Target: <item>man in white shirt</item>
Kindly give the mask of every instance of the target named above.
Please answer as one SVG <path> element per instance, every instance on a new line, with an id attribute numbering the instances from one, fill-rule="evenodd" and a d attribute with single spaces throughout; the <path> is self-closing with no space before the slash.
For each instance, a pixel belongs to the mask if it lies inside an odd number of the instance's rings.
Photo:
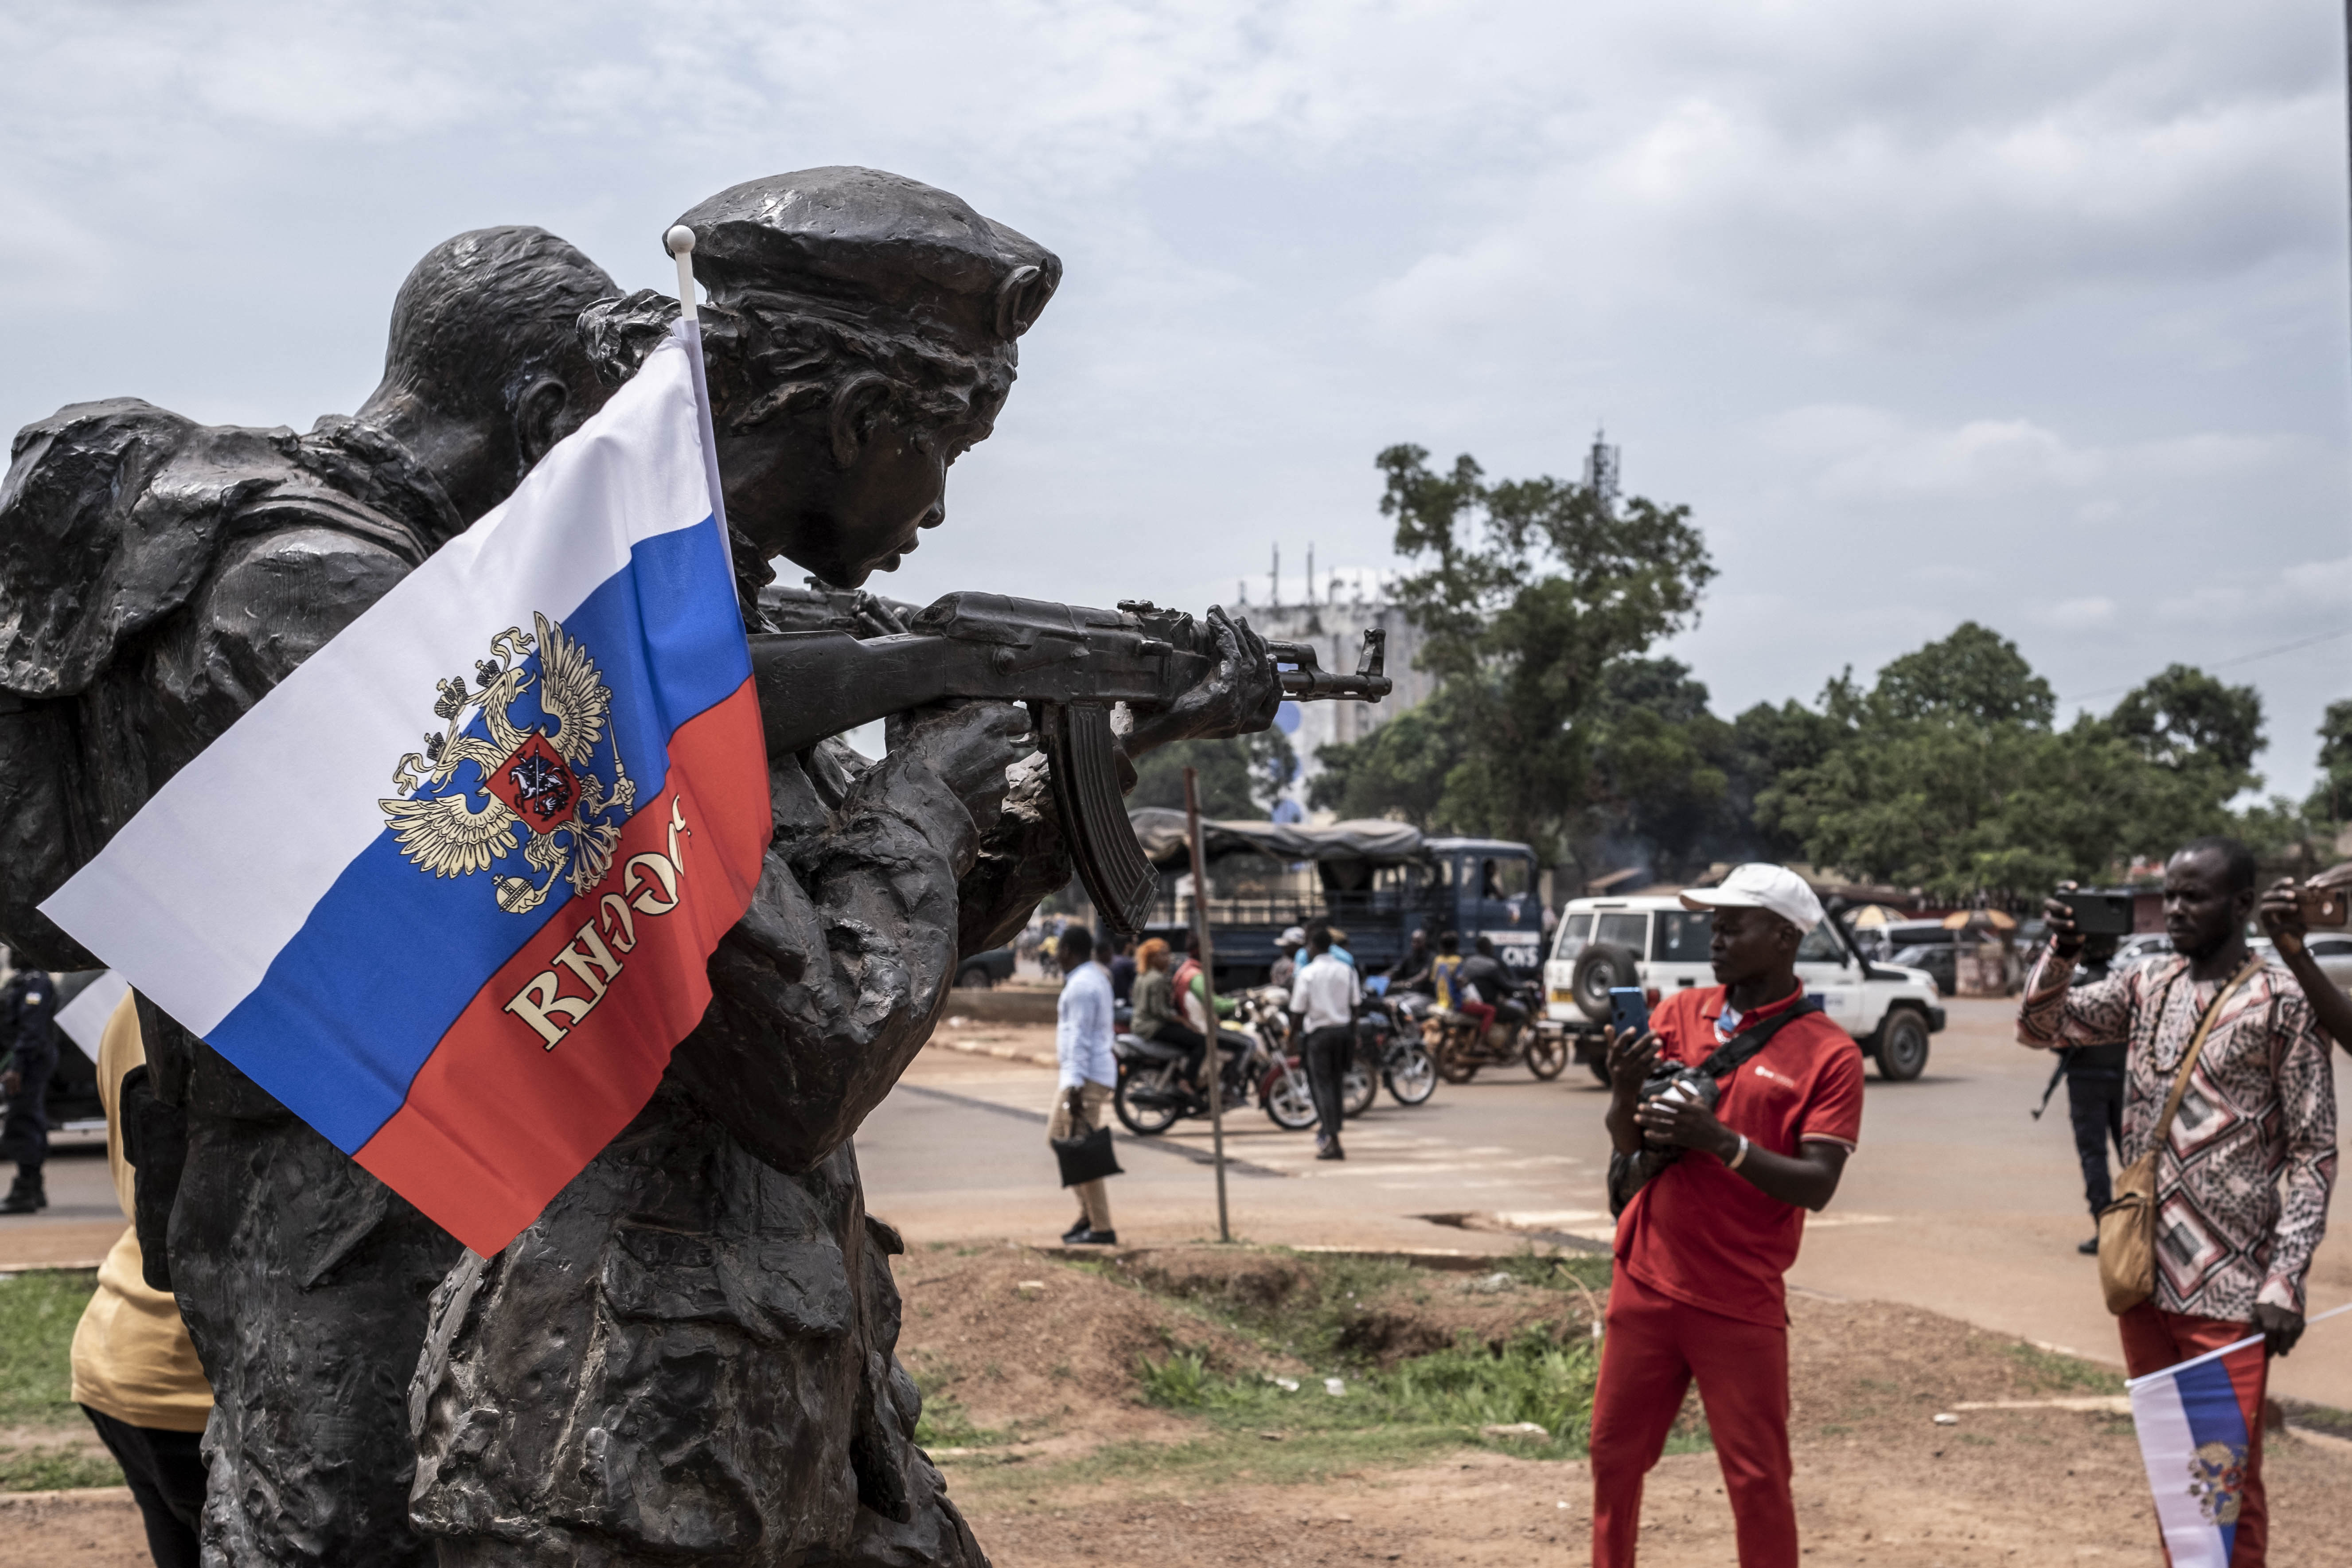
<path id="1" fill-rule="evenodd" d="M 1074 923 L 1062 932 L 1055 944 L 1055 955 L 1067 976 L 1057 1004 L 1056 1053 L 1059 1065 L 1057 1097 L 1048 1125 L 1049 1140 L 1079 1136 L 1104 1124 L 1104 1109 L 1113 1094 L 1117 1073 L 1113 1054 L 1114 1006 L 1109 973 L 1092 960 L 1094 945 L 1090 930 Z M 1115 1246 L 1117 1241 L 1103 1179 L 1079 1184 L 1076 1190 L 1083 1209 L 1077 1221 L 1062 1237 L 1068 1244 Z"/>
<path id="2" fill-rule="evenodd" d="M 1356 969 L 1334 954 L 1332 931 L 1319 921 L 1306 929 L 1309 958 L 1294 977 L 1288 1006 L 1304 1038 L 1303 1056 L 1318 1119 L 1318 1160 L 1341 1160 L 1342 1082 L 1353 1045 L 1355 1011 L 1362 994 Z"/>

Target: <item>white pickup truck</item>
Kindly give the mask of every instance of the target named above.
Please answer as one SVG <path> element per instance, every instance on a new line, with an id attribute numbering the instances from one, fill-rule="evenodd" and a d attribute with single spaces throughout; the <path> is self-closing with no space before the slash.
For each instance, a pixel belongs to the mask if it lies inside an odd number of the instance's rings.
<path id="1" fill-rule="evenodd" d="M 1609 989 L 1637 984 L 1662 996 L 1680 988 L 1715 984 L 1708 956 L 1711 914 L 1685 910 L 1674 896 L 1574 899 L 1564 908 L 1544 974 L 1548 1016 L 1569 1025 L 1575 1037 L 1575 1054 L 1603 1083 L 1608 1079 L 1600 1033 L 1609 1016 Z M 1947 1016 L 1932 978 L 1923 971 L 1867 962 L 1835 917 L 1829 917 L 1806 936 L 1798 951 L 1797 973 L 1807 990 L 1877 1064 L 1881 1077 L 1896 1082 L 1917 1079 L 1927 1066 L 1930 1036 L 1944 1029 Z"/>

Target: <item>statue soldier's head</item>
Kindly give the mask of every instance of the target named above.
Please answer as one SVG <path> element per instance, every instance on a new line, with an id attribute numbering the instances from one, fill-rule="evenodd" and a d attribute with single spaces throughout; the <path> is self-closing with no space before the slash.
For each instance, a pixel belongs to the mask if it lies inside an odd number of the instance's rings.
<path id="1" fill-rule="evenodd" d="M 834 584 L 853 587 L 916 547 L 919 530 L 943 521 L 946 468 L 987 436 L 1015 377 L 1015 341 L 1035 321 L 1061 279 L 1058 258 L 946 192 L 893 174 L 857 167 L 824 167 L 738 184 L 679 216 L 695 232 L 694 273 L 709 295 L 703 329 L 729 521 L 763 558 L 782 553 Z M 622 374 L 632 369 L 675 313 L 648 292 L 592 310 L 583 328 L 603 361 Z"/>
<path id="2" fill-rule="evenodd" d="M 470 521 L 504 499 L 544 453 L 593 414 L 611 395 L 580 342 L 577 322 L 583 309 L 614 292 L 615 284 L 601 268 L 565 240 L 533 226 L 508 226 L 462 233 L 435 247 L 411 270 L 395 298 L 383 380 L 354 417 L 394 436 L 436 474 L 463 518 Z"/>

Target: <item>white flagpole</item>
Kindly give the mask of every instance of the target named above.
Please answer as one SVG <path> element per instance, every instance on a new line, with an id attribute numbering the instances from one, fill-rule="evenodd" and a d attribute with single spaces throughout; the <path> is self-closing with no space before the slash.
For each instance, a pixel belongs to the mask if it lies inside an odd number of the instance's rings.
<path id="1" fill-rule="evenodd" d="M 723 540 L 728 535 L 722 485 L 717 462 L 714 427 L 706 375 L 691 258 L 696 238 L 691 227 L 678 224 L 667 231 L 665 245 L 676 262 L 680 313 L 679 321 L 690 355 L 692 384 L 696 399 L 709 501 Z"/>
<path id="2" fill-rule="evenodd" d="M 2177 1376 L 2190 1368 L 2224 1356 L 2263 1340 L 2266 1335 L 2257 1332 L 2212 1351 L 2146 1374 L 2126 1380 L 2126 1390 L 2160 1379 Z M 2305 1330 L 2319 1322 L 2352 1310 L 2351 1301 L 2305 1319 Z"/>

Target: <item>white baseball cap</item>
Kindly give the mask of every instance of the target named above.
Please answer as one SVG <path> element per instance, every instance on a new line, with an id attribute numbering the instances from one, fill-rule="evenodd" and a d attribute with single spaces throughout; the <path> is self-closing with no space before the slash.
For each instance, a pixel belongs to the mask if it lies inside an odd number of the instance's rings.
<path id="1" fill-rule="evenodd" d="M 1784 867 L 1765 863 L 1748 863 L 1738 866 L 1717 887 L 1685 890 L 1679 898 L 1686 909 L 1760 908 L 1782 918 L 1801 932 L 1810 932 L 1823 918 L 1823 909 L 1817 896 L 1803 879 Z"/>

